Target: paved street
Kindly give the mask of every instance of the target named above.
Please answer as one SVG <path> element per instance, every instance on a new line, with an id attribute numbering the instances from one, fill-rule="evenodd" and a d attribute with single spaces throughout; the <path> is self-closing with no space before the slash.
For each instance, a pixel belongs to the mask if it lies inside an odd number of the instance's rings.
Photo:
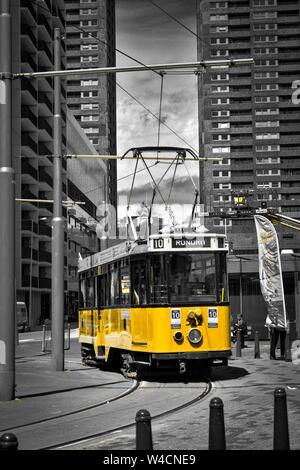
<path id="1" fill-rule="evenodd" d="M 259 450 L 272 449 L 273 441 L 273 394 L 276 387 L 283 386 L 287 392 L 290 439 L 291 449 L 300 449 L 299 433 L 300 417 L 300 393 L 299 366 L 289 362 L 269 360 L 269 345 L 266 341 L 261 344 L 261 359 L 254 359 L 254 344 L 248 341 L 248 347 L 242 350 L 243 357 L 235 358 L 235 350 L 227 368 L 214 368 L 210 377 L 213 387 L 211 393 L 201 401 L 183 410 L 152 422 L 154 450 L 205 450 L 208 445 L 208 429 L 209 403 L 212 397 L 219 397 L 223 400 L 225 420 L 227 449 L 240 450 Z M 54 416 L 103 400 L 108 400 L 119 391 L 128 387 L 128 382 L 119 374 L 80 365 L 79 348 L 76 338 L 77 331 L 73 328 L 72 333 L 71 349 L 65 353 L 66 370 L 62 372 L 54 372 L 50 370 L 50 355 L 41 353 L 41 332 L 22 333 L 17 347 L 16 400 L 12 402 L 0 402 L 0 416 L 1 430 L 43 419 L 48 416 Z M 74 444 L 70 449 L 111 450 L 135 450 L 135 429 L 132 427 L 124 431 L 97 438 L 92 441 Z M 168 392 L 170 399 L 180 400 L 180 389 L 184 394 L 183 381 L 180 376 L 177 382 L 169 384 Z M 151 392 L 147 408 L 154 416 L 155 402 L 167 391 L 162 388 Z M 119 418 L 122 425 L 122 406 L 119 406 Z M 194 390 L 197 385 L 191 383 L 187 390 Z M 103 424 L 100 419 L 96 431 L 100 431 Z M 137 409 L 131 405 L 133 418 Z M 151 387 L 151 383 L 145 383 L 143 387 Z M 24 447 L 20 440 L 20 449 Z M 128 397 L 126 408 L 130 402 Z"/>

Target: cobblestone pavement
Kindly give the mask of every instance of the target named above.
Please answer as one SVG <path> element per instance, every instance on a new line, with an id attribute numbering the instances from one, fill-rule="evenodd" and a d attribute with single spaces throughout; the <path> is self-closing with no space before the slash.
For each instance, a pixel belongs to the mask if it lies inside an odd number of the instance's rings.
<path id="1" fill-rule="evenodd" d="M 224 404 L 224 411 L 227 449 L 234 450 L 272 450 L 273 440 L 274 392 L 276 387 L 282 387 L 286 390 L 288 411 L 290 443 L 291 449 L 300 450 L 300 366 L 292 363 L 279 360 L 272 362 L 269 358 L 269 343 L 261 345 L 261 359 L 254 359 L 254 344 L 249 343 L 247 348 L 243 349 L 241 358 L 235 358 L 235 350 L 227 368 L 214 368 L 210 378 L 213 385 L 212 392 L 202 401 L 191 407 L 173 415 L 166 420 L 152 421 L 153 445 L 155 450 L 204 450 L 208 448 L 209 408 L 209 403 L 212 397 L 220 397 Z M 100 442 L 94 442 L 88 446 L 84 445 L 84 449 L 126 450 L 135 449 L 135 429 L 119 434 L 113 435 Z M 149 410 L 151 414 L 151 404 Z"/>

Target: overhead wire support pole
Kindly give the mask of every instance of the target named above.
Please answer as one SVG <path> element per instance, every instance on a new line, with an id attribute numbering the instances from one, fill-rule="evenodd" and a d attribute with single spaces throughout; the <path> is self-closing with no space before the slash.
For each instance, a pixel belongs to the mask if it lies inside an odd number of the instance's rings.
<path id="1" fill-rule="evenodd" d="M 61 95 L 61 80 L 60 76 L 54 76 L 54 111 L 53 134 L 54 155 L 53 156 L 53 197 L 54 201 L 53 208 L 52 231 L 52 305 L 51 327 L 52 329 L 51 362 L 52 369 L 56 371 L 64 371 L 64 220 L 62 214 L 62 138 Z M 59 70 L 61 66 L 61 32 L 59 28 L 55 28 L 54 33 L 54 66 L 55 70 Z"/>
<path id="2" fill-rule="evenodd" d="M 0 0 L 0 218 L 1 222 L 0 227 L 0 264 L 1 268 L 0 281 L 0 394 L 0 400 L 15 400 L 15 315 L 16 304 L 15 281 L 15 174 L 12 161 L 12 38 L 12 21 L 10 9 L 10 0 Z"/>

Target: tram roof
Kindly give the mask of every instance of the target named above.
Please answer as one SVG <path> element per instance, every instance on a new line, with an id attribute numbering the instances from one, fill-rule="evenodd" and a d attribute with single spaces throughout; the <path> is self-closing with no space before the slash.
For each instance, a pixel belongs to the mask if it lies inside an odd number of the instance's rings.
<path id="1" fill-rule="evenodd" d="M 216 251 L 229 251 L 225 242 L 226 237 L 224 234 L 208 233 L 194 233 L 168 233 L 151 235 L 148 240 L 143 242 L 139 241 L 126 241 L 102 251 L 82 259 L 78 260 L 78 272 L 85 271 L 94 267 L 106 264 L 129 255 L 135 255 L 149 252 L 153 253 L 158 252 L 188 252 L 195 251 L 199 252 Z"/>

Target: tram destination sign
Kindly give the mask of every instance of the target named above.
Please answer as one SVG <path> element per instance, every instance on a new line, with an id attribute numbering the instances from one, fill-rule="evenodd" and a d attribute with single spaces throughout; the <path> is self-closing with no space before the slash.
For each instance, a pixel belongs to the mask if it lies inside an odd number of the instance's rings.
<path id="1" fill-rule="evenodd" d="M 201 238 L 197 237 L 193 238 L 182 237 L 177 239 L 176 238 L 172 238 L 172 248 L 178 249 L 187 248 L 207 248 L 211 246 L 211 238 L 209 237 L 205 237 Z"/>
<path id="2" fill-rule="evenodd" d="M 161 238 L 157 238 L 152 240 L 152 249 L 156 250 L 177 249 L 183 249 L 206 248 L 211 248 L 211 237 L 187 237 L 181 236 L 183 237 Z"/>

